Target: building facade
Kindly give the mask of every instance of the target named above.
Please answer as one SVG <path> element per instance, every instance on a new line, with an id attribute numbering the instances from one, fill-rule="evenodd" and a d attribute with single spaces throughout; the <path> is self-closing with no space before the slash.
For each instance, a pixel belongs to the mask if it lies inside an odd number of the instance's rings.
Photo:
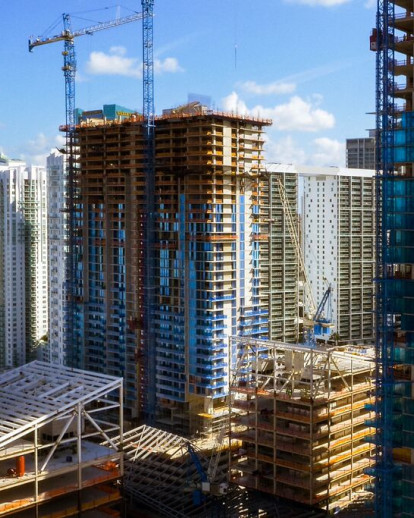
<path id="1" fill-rule="evenodd" d="M 48 205 L 48 263 L 49 321 L 48 344 L 48 361 L 64 366 L 66 358 L 65 322 L 67 309 L 67 269 L 68 251 L 67 240 L 68 214 L 66 210 L 67 178 L 65 155 L 60 153 L 54 152 L 47 157 L 47 183 Z"/>
<path id="2" fill-rule="evenodd" d="M 47 283 L 47 218 L 46 175 L 44 167 L 35 166 L 27 167 L 23 162 L 11 160 L 2 157 L 0 164 L 0 305 L 0 366 L 4 368 L 21 365 L 36 355 L 36 349 L 47 334 L 48 328 L 47 306 L 48 302 Z"/>
<path id="3" fill-rule="evenodd" d="M 376 517 L 414 517 L 414 315 L 413 311 L 414 289 L 414 218 L 414 193 L 413 182 L 414 164 L 413 141 L 414 114 L 413 66 L 414 52 L 412 43 L 414 37 L 413 6 L 398 0 L 378 4 L 377 26 L 371 37 L 371 49 L 377 51 L 377 92 L 376 105 L 379 152 L 377 165 L 378 215 L 377 287 L 376 337 L 378 364 L 377 373 L 378 393 L 377 404 L 378 412 L 376 435 L 373 439 L 378 446 L 376 478 Z"/>
<path id="4" fill-rule="evenodd" d="M 277 164 L 266 164 L 269 194 L 269 259 L 268 264 L 262 264 L 263 268 L 269 267 L 269 339 L 283 342 L 294 343 L 299 342 L 299 290 L 301 278 L 300 258 L 298 252 L 300 245 L 300 230 L 298 212 L 299 178 L 294 166 Z"/>
<path id="5" fill-rule="evenodd" d="M 154 232 L 151 236 L 145 231 L 148 214 L 147 193 L 143 156 L 144 144 L 142 119 L 136 116 L 122 122 L 87 121 L 78 127 L 76 135 L 79 152 L 79 188 L 76 257 L 77 262 L 74 335 L 79 364 L 85 368 L 125 377 L 126 408 L 132 417 L 154 415 L 159 423 L 181 431 L 211 429 L 223 408 L 228 389 L 229 350 L 228 337 L 235 334 L 263 337 L 268 336 L 268 274 L 261 270 L 261 261 L 267 258 L 268 218 L 264 216 L 266 191 L 262 174 L 263 127 L 269 122 L 207 111 L 195 102 L 178 110 L 168 110 L 155 121 L 155 176 L 152 180 L 155 206 Z M 151 268 L 152 281 L 150 297 L 145 280 L 146 268 Z M 146 264 L 148 247 L 152 248 L 153 265 Z M 150 311 L 150 330 L 144 325 Z"/>
<path id="6" fill-rule="evenodd" d="M 233 483 L 323 509 L 329 514 L 335 514 L 359 499 L 367 501 L 366 486 L 373 479 L 366 472 L 375 462 L 374 445 L 365 441 L 374 431 L 369 425 L 373 416 L 375 362 L 373 356 L 367 356 L 366 348 L 338 349 L 334 347 L 315 348 L 301 345 L 236 337 L 232 339 L 239 351 L 238 360 L 231 377 L 232 411 L 230 438 L 241 442 L 239 454 L 231 458 L 230 479 Z M 362 506 L 361 516 L 368 516 L 364 511 Z"/>
<path id="7" fill-rule="evenodd" d="M 303 234 L 305 263 L 316 305 L 321 301 L 328 286 L 332 285 L 332 318 L 336 332 L 341 340 L 372 342 L 374 337 L 374 279 L 376 226 L 375 219 L 375 188 L 373 171 L 343 169 L 339 168 L 313 168 L 299 167 L 299 173 L 303 179 Z"/>
<path id="8" fill-rule="evenodd" d="M 375 155 L 376 145 L 374 135 L 367 138 L 355 138 L 346 140 L 346 168 L 363 169 L 368 169 L 375 170 Z"/>

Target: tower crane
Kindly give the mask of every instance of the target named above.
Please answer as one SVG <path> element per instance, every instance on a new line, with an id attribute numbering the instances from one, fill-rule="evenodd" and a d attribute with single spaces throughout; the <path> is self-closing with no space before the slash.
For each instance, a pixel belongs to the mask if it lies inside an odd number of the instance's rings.
<path id="1" fill-rule="evenodd" d="M 36 47 L 61 41 L 65 42 L 63 54 L 64 60 L 63 70 L 65 78 L 66 121 L 67 132 L 73 130 L 75 123 L 74 116 L 75 98 L 76 57 L 75 53 L 74 38 L 85 35 L 91 35 L 97 32 L 128 23 L 143 19 L 143 14 L 139 13 L 109 21 L 96 24 L 92 26 L 72 32 L 71 25 L 71 19 L 69 14 L 63 13 L 63 23 L 64 29 L 60 34 L 46 38 L 36 37 L 38 38 L 30 38 L 28 47 L 30 52 Z"/>
<path id="2" fill-rule="evenodd" d="M 324 293 L 324 294 L 319 304 L 315 314 L 313 318 L 314 324 L 314 331 L 315 337 L 327 339 L 330 338 L 331 330 L 334 326 L 332 322 L 332 309 L 331 305 L 332 287 L 330 284 Z"/>

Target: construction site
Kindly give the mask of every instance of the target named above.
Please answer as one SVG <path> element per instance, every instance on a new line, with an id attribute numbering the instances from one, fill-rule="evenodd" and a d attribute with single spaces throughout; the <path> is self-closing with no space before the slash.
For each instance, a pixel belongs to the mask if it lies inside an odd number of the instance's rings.
<path id="1" fill-rule="evenodd" d="M 364 492 L 372 478 L 364 472 L 374 463 L 374 446 L 365 440 L 374 433 L 369 420 L 373 418 L 375 390 L 373 377 L 375 362 L 371 351 L 363 348 L 331 347 L 309 347 L 299 344 L 289 344 L 243 338 L 233 338 L 237 353 L 236 365 L 232 371 L 230 391 L 231 413 L 230 439 L 242 441 L 238 456 L 232 459 L 230 467 L 230 479 L 233 483 L 334 512 L 349 506 L 359 493 Z"/>
<path id="2" fill-rule="evenodd" d="M 322 516 L 353 508 L 368 515 L 375 455 L 375 378 L 379 370 L 369 346 L 341 346 L 315 341 L 315 325 L 324 323 L 324 331 L 333 323 L 322 314 L 331 286 L 319 303 L 305 301 L 299 316 L 300 298 L 311 297 L 298 232 L 298 180 L 295 174 L 274 175 L 266 169 L 263 156 L 264 132 L 271 120 L 216 111 L 195 101 L 154 114 L 153 0 L 142 1 L 143 14 L 133 18 L 143 20 L 143 114 L 114 105 L 74 115 L 75 55 L 73 38 L 133 20 L 118 20 L 71 33 L 69 16 L 64 14 L 65 32 L 53 38 L 29 41 L 29 48 L 63 40 L 66 93 L 66 136 L 67 186 L 65 244 L 69 251 L 65 266 L 67 275 L 66 323 L 67 365 L 60 375 L 88 376 L 81 368 L 92 371 L 88 397 L 83 398 L 83 384 L 63 380 L 55 413 L 37 416 L 46 424 L 58 417 L 61 427 L 39 438 L 37 424 L 28 431 L 27 466 L 32 466 L 30 484 L 23 484 L 22 449 L 5 456 L 10 491 L 15 480 L 28 492 L 20 498 L 10 493 L 8 511 L 32 506 L 40 516 L 61 517 L 46 506 L 67 505 L 65 517 L 97 508 L 104 512 L 122 499 L 136 510 L 140 504 L 160 516 L 268 516 L 299 517 Z M 59 389 L 39 376 L 33 397 L 52 395 Z M 43 472 L 60 450 L 66 463 L 48 476 Z M 77 505 L 60 484 L 67 472 Z M 91 412 L 103 411 L 102 421 L 91 417 Z M 21 437 L 11 434 L 5 445 Z M 298 344 L 300 332 L 305 343 Z"/>
<path id="3" fill-rule="evenodd" d="M 123 475 L 123 460 L 121 449 L 112 439 L 123 435 L 122 379 L 35 361 L 0 375 L 0 516 L 57 518 L 81 515 L 87 517 L 121 516 L 121 490 L 120 481 Z M 112 422 L 107 421 L 110 411 Z"/>
<path id="4" fill-rule="evenodd" d="M 159 516 L 169 518 L 173 516 L 179 518 L 203 517 L 207 518 L 215 516 L 248 518 L 253 516 L 260 517 L 299 518 L 322 518 L 326 514 L 295 502 L 290 502 L 244 488 L 228 482 L 228 455 L 237 456 L 241 443 L 238 439 L 232 439 L 229 443 L 227 426 L 223 427 L 221 433 L 217 437 L 189 439 L 154 427 L 144 425 L 124 433 L 125 476 L 124 481 L 125 494 L 130 508 L 135 509 L 138 505 L 149 508 Z"/>

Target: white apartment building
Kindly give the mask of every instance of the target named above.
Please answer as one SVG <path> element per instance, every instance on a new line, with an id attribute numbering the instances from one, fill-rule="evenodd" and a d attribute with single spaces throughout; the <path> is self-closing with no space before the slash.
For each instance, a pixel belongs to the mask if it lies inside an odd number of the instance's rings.
<path id="1" fill-rule="evenodd" d="M 47 219 L 46 174 L 44 167 L 36 166 L 27 167 L 23 161 L 11 160 L 1 155 L 0 160 L 0 368 L 22 365 L 33 358 L 39 341 L 47 335 L 48 325 L 47 302 Z"/>
<path id="2" fill-rule="evenodd" d="M 299 216 L 302 225 L 297 234 L 301 247 L 304 266 L 316 308 L 330 284 L 333 289 L 331 301 L 333 329 L 343 340 L 368 341 L 373 340 L 373 284 L 375 257 L 375 194 L 373 170 L 332 167 L 300 166 L 289 164 L 267 164 L 267 170 L 273 179 L 281 178 L 285 187 L 285 193 L 292 215 L 296 209 L 292 190 L 289 197 L 285 186 L 292 181 L 292 175 L 297 175 Z M 285 299 L 294 293 L 293 285 L 287 285 L 295 274 L 298 283 L 297 268 L 302 271 L 301 262 L 291 258 L 294 251 L 289 243 L 291 232 L 285 207 L 281 216 L 272 216 L 272 226 L 277 225 L 278 244 L 283 238 L 284 246 L 271 250 L 270 259 L 271 271 L 277 273 L 284 281 L 283 289 L 279 289 Z M 271 206 L 278 206 L 277 199 L 280 195 L 278 190 L 271 190 Z M 275 309 L 272 314 L 272 321 L 279 318 Z M 272 299 L 278 300 L 279 295 L 273 290 Z M 280 229 L 279 217 L 284 229 Z"/>
<path id="3" fill-rule="evenodd" d="M 375 260 L 375 199 L 374 170 L 352 169 L 332 167 L 312 167 L 298 166 L 297 169 L 303 183 L 302 203 L 303 227 L 303 246 L 305 263 L 316 304 L 319 304 L 329 284 L 333 287 L 332 304 L 332 317 L 336 332 L 342 340 L 369 341 L 373 339 L 374 329 L 373 319 L 374 289 L 373 283 Z"/>
<path id="4" fill-rule="evenodd" d="M 61 365 L 65 364 L 65 343 L 64 334 L 66 287 L 66 271 L 67 251 L 65 243 L 66 228 L 68 215 L 65 210 L 66 194 L 66 174 L 65 155 L 54 151 L 47 158 L 48 217 L 49 285 L 49 324 L 48 347 L 49 361 Z"/>

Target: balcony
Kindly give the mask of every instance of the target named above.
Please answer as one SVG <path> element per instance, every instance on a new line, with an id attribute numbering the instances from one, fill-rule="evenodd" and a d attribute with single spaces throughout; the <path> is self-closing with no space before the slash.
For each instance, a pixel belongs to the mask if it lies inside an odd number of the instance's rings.
<path id="1" fill-rule="evenodd" d="M 407 11 L 400 13 L 394 15 L 394 20 L 390 22 L 390 26 L 392 26 L 397 29 L 405 32 L 410 33 L 413 31 L 414 16 L 412 12 Z"/>
<path id="2" fill-rule="evenodd" d="M 394 48 L 397 52 L 411 56 L 413 55 L 413 46 L 414 36 L 408 35 L 409 36 L 404 35 L 403 37 L 398 37 L 394 38 Z M 403 25 L 403 21 L 401 19 L 400 21 L 400 25 Z M 411 20 L 411 29 L 409 30 L 412 30 L 412 24 L 413 22 Z"/>

